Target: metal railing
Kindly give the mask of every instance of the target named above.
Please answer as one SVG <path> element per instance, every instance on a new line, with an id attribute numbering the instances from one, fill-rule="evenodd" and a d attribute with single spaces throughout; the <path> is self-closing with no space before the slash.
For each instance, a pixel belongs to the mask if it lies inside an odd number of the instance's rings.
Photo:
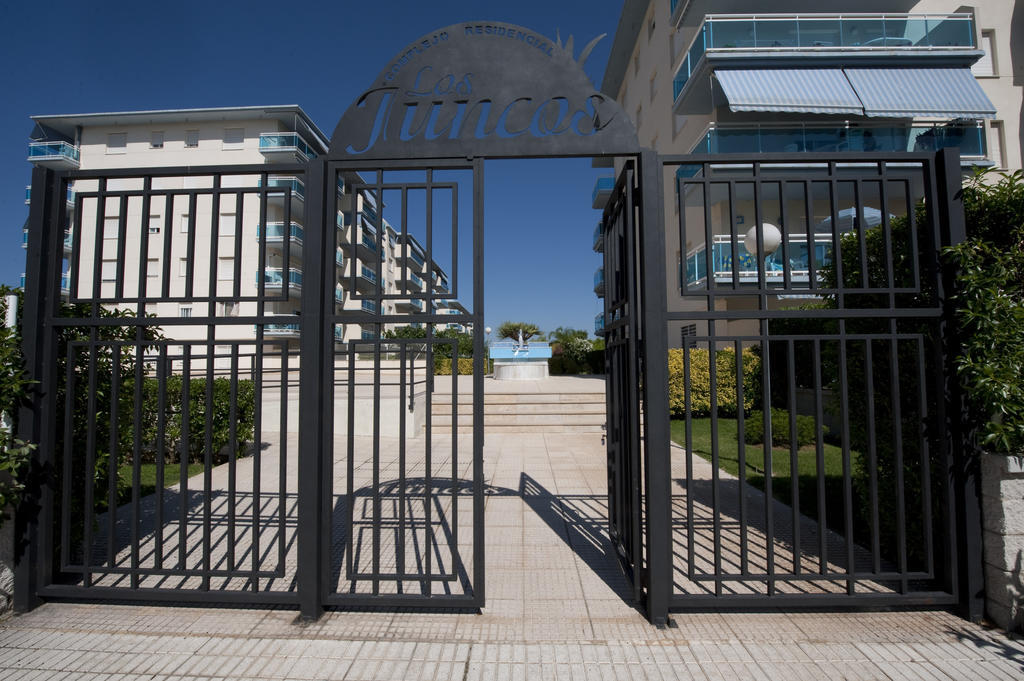
<path id="1" fill-rule="evenodd" d="M 756 257 L 747 250 L 741 238 L 736 243 L 736 262 L 733 261 L 733 242 L 729 234 L 713 235 L 711 255 L 712 273 L 715 281 L 732 281 L 734 265 L 742 282 L 758 282 L 759 269 Z M 793 234 L 788 237 L 788 265 L 791 281 L 798 283 L 808 281 L 810 272 L 807 234 Z M 686 285 L 692 286 L 704 280 L 707 275 L 707 260 L 705 247 L 701 246 L 689 252 L 686 259 Z M 766 282 L 783 281 L 786 264 L 781 245 L 778 250 L 766 257 L 763 262 Z M 816 267 L 828 266 L 832 260 L 833 239 L 831 232 L 814 236 L 814 262 Z"/>
<path id="2" fill-rule="evenodd" d="M 301 154 L 307 159 L 313 159 L 317 157 L 316 153 L 304 139 L 297 133 L 261 133 L 259 139 L 259 150 L 262 152 L 295 151 Z"/>
<path id="3" fill-rule="evenodd" d="M 266 222 L 266 237 L 267 241 L 283 241 L 286 229 L 283 221 Z M 304 234 L 302 226 L 295 222 L 290 222 L 287 232 L 290 239 L 302 242 Z M 260 235 L 260 228 L 257 226 L 257 240 Z"/>
<path id="4" fill-rule="evenodd" d="M 264 270 L 263 275 L 263 282 L 267 285 L 280 287 L 284 285 L 285 279 L 284 269 L 278 268 L 269 268 Z M 303 276 L 301 270 L 291 268 L 287 270 L 287 278 L 289 286 L 301 287 Z"/>
<path id="5" fill-rule="evenodd" d="M 267 184 L 268 188 L 281 188 L 290 189 L 293 197 L 304 201 L 304 194 L 305 190 L 304 183 L 296 177 L 290 176 L 272 176 L 268 178 Z M 258 181 L 257 186 L 261 186 L 261 181 Z M 272 193 L 268 196 L 277 196 Z"/>
<path id="6" fill-rule="evenodd" d="M 31 142 L 29 145 L 29 153 L 28 160 L 32 162 L 53 159 L 64 159 L 72 161 L 77 164 L 80 160 L 80 151 L 78 147 L 69 143 L 61 141 L 53 141 L 51 142 Z"/>
<path id="7" fill-rule="evenodd" d="M 987 154 L 984 126 L 976 123 L 894 125 L 890 124 L 859 124 L 855 126 L 806 123 L 788 123 L 784 124 L 732 124 L 711 126 L 690 153 L 750 153 L 859 151 L 872 152 L 933 151 L 951 147 L 959 147 L 961 157 L 984 158 Z"/>

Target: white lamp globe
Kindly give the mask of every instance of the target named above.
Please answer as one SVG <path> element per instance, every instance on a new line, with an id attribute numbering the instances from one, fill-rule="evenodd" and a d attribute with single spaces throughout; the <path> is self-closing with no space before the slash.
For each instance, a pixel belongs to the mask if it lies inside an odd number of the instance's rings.
<path id="1" fill-rule="evenodd" d="M 485 327 L 485 333 L 487 334 L 491 334 L 492 330 L 492 328 L 488 326 L 489 327 Z"/>
<path id="2" fill-rule="evenodd" d="M 769 255 L 775 252 L 781 244 L 782 236 L 780 229 L 776 226 L 770 223 L 765 223 L 761 225 L 761 230 L 764 252 L 765 255 Z M 758 226 L 750 227 L 744 238 L 744 245 L 749 253 L 756 255 L 757 251 L 757 232 Z"/>

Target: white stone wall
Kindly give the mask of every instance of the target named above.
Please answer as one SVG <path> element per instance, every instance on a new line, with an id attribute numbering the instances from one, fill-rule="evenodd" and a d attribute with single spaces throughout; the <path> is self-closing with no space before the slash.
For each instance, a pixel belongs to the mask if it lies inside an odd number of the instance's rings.
<path id="1" fill-rule="evenodd" d="M 984 569 L 987 617 L 999 626 L 1010 631 L 1024 631 L 1024 458 L 985 454 L 981 461 L 983 541 L 984 549 Z"/>

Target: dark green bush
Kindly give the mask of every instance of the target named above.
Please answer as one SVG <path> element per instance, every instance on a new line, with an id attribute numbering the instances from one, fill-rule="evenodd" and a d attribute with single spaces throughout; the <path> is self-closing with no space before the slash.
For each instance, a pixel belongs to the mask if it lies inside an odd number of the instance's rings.
<path id="1" fill-rule="evenodd" d="M 772 407 L 771 412 L 772 446 L 790 446 L 791 439 L 789 411 Z M 744 421 L 745 426 L 744 439 L 747 444 L 758 444 L 764 442 L 764 419 L 762 411 L 754 410 Z M 815 420 L 812 416 L 802 415 L 796 415 L 797 446 L 801 447 L 816 443 L 816 429 Z"/>
<path id="2" fill-rule="evenodd" d="M 151 463 L 162 455 L 166 461 L 180 462 L 182 450 L 186 450 L 187 461 L 198 464 L 205 460 L 205 444 L 207 421 L 206 378 L 198 378 L 189 380 L 187 449 L 184 434 L 183 377 L 178 374 L 166 378 L 166 394 L 164 415 L 165 429 L 163 442 L 158 442 L 159 396 L 159 384 L 156 378 L 144 378 L 142 390 L 139 439 L 143 462 Z M 255 405 L 255 387 L 253 381 L 240 379 L 237 383 L 237 402 L 233 420 L 231 410 L 231 381 L 227 378 L 215 378 L 213 382 L 211 432 L 211 458 L 214 466 L 245 454 L 254 437 Z M 135 408 L 135 394 L 134 379 L 125 380 L 120 391 L 118 424 L 121 454 L 133 452 L 135 440 L 133 416 Z M 231 450 L 232 425 L 235 433 L 236 448 Z"/>

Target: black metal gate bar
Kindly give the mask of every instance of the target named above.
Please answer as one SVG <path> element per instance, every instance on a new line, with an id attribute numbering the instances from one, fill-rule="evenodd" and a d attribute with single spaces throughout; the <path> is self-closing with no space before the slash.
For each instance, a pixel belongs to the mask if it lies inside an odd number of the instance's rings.
<path id="1" fill-rule="evenodd" d="M 475 333 L 474 370 L 472 493 L 473 505 L 473 576 L 471 584 L 464 570 L 459 544 L 459 497 L 465 485 L 459 478 L 458 390 L 453 379 L 450 477 L 437 475 L 433 453 L 432 386 L 432 360 L 436 346 L 450 346 L 453 359 L 458 357 L 457 342 L 433 336 L 433 325 L 445 322 L 472 323 L 477 331 L 483 327 L 482 210 L 482 159 L 470 162 L 461 159 L 424 161 L 324 162 L 327 186 L 344 173 L 354 198 L 364 191 L 373 196 L 377 210 L 374 241 L 378 251 L 386 244 L 383 208 L 386 194 L 399 199 L 402 262 L 398 265 L 404 281 L 407 275 L 410 244 L 408 197 L 411 191 L 425 191 L 425 255 L 427 290 L 413 294 L 404 283 L 395 293 L 383 289 L 382 263 L 374 263 L 378 282 L 370 294 L 359 294 L 354 285 L 352 298 L 372 301 L 371 312 L 335 311 L 330 300 L 322 307 L 328 326 L 349 323 L 372 324 L 377 331 L 372 339 L 349 342 L 346 360 L 348 408 L 345 465 L 346 479 L 344 525 L 334 526 L 329 520 L 321 529 L 321 543 L 331 547 L 336 532 L 343 533 L 345 582 L 353 586 L 348 592 L 327 584 L 323 599 L 324 604 L 348 607 L 370 605 L 466 609 L 483 606 L 482 406 L 483 350 L 481 333 Z M 411 428 L 403 410 L 399 418 L 397 501 L 397 518 L 391 518 L 394 500 L 390 491 L 396 483 L 382 480 L 381 417 L 379 399 L 383 382 L 381 359 L 385 351 L 399 353 L 399 404 L 415 399 L 415 351 L 422 346 L 426 358 L 425 433 L 422 478 L 418 480 L 407 471 L 411 460 L 407 441 Z M 434 300 L 458 296 L 459 182 L 437 179 L 434 171 L 468 171 L 472 173 L 474 264 L 473 273 L 474 309 L 469 315 L 439 315 L 434 312 Z M 356 356 L 363 352 L 372 354 L 373 364 L 366 386 L 375 394 L 371 442 L 367 451 L 372 474 L 367 490 L 355 483 L 357 453 L 354 402 L 361 372 L 356 367 Z M 440 295 L 434 290 L 432 271 L 438 225 L 434 224 L 435 192 L 451 192 L 452 279 L 450 291 Z M 425 339 L 382 339 L 384 324 L 411 323 L 427 325 Z M 357 540 L 356 504 L 366 497 L 371 509 L 369 546 Z M 425 526 L 422 562 L 418 571 L 407 565 L 406 536 L 417 542 L 421 525 Z M 405 315 L 385 313 L 383 302 L 395 300 L 420 300 L 424 311 Z M 333 497 L 330 466 L 333 426 L 328 434 L 323 455 L 327 482 L 323 504 L 329 506 Z M 383 567 L 383 529 L 394 543 L 395 569 Z M 352 243 L 358 242 L 357 221 L 358 201 L 353 199 L 347 222 Z M 461 581 L 464 593 L 440 592 L 436 585 Z M 328 345 L 324 354 L 326 374 L 333 374 L 334 350 Z M 419 583 L 420 594 L 405 591 L 404 582 Z M 333 381 L 324 381 L 323 388 L 329 397 L 334 391 Z M 434 551 L 446 545 L 451 564 L 439 552 L 435 559 Z M 412 180 L 395 174 L 419 173 L 422 179 Z M 369 550 L 368 566 L 364 564 L 359 551 Z M 324 205 L 325 216 L 334 211 L 330 199 Z M 443 527 L 444 537 L 433 537 L 435 526 Z M 367 593 L 355 587 L 362 581 L 370 584 Z M 386 520 L 382 511 L 386 493 L 389 512 Z M 325 421 L 332 421 L 331 412 L 324 411 Z M 423 483 L 422 493 L 410 486 Z M 331 561 L 323 560 L 326 575 Z M 353 260 L 353 280 L 358 260 Z M 357 172 L 362 181 L 351 179 Z M 442 488 L 450 484 L 450 495 Z"/>
<path id="2" fill-rule="evenodd" d="M 285 216 L 290 216 L 290 191 L 268 187 L 267 173 L 305 174 L 306 166 L 294 164 L 197 168 L 153 168 L 60 172 L 37 169 L 32 173 L 37 194 L 32 207 L 25 325 L 26 357 L 42 381 L 42 400 L 21 418 L 22 435 L 40 442 L 39 461 L 48 469 L 54 465 L 54 436 L 63 435 L 57 492 L 37 477 L 38 526 L 27 528 L 33 560 L 19 563 L 19 608 L 32 607 L 40 596 L 188 601 L 190 591 L 163 587 L 168 577 L 196 579 L 196 598 L 231 603 L 294 603 L 295 590 L 259 591 L 259 578 L 280 581 L 285 575 L 287 519 L 287 442 L 281 442 L 274 516 L 261 517 L 261 485 L 253 493 L 252 569 L 240 569 L 235 554 L 238 495 L 233 457 L 239 446 L 237 429 L 240 346 L 255 346 L 253 377 L 261 381 L 263 347 L 276 347 L 282 373 L 280 429 L 286 431 L 288 354 L 285 342 L 263 341 L 264 302 L 288 300 L 287 286 L 276 296 L 267 296 L 261 275 L 257 296 L 240 296 L 241 258 L 233 258 L 233 295 L 218 292 L 219 214 L 221 196 L 235 198 L 235 256 L 240 252 L 243 196 L 257 197 L 262 249 L 266 246 L 267 195 L 283 196 Z M 204 469 L 194 514 L 181 502 L 173 520 L 164 494 L 165 473 L 162 455 L 157 457 L 154 519 L 146 563 L 142 558 L 140 478 L 143 385 L 151 361 L 156 393 L 155 441 L 162 452 L 167 434 L 165 412 L 171 401 L 181 401 L 182 459 L 194 442 Z M 209 416 L 214 399 L 213 384 L 221 357 L 230 365 L 230 421 L 226 535 L 227 553 L 213 565 L 216 526 L 212 484 L 213 446 L 212 416 L 199 428 L 190 428 L 192 401 Z M 195 254 L 199 247 L 196 207 L 202 196 L 213 209 L 207 234 L 212 255 L 207 292 L 195 290 L 196 265 L 186 258 L 185 297 L 170 288 L 171 215 L 178 198 L 188 204 L 186 253 Z M 95 182 L 97 189 L 77 191 L 70 246 L 71 273 L 66 287 L 73 303 L 85 303 L 85 316 L 67 317 L 59 310 L 64 236 L 68 215 L 63 198 L 70 182 Z M 126 241 L 131 234 L 148 254 L 153 219 L 149 209 L 163 200 L 164 265 L 151 273 L 145 254 L 138 261 L 138 279 L 132 286 Z M 206 307 L 205 317 L 144 317 L 148 304 L 170 302 Z M 180 325 L 206 329 L 202 339 L 179 341 L 148 340 L 147 328 Z M 74 451 L 75 391 L 82 395 L 89 412 L 84 457 Z M 95 469 L 101 448 L 108 449 L 103 489 L 86 481 L 78 498 L 73 486 L 78 473 Z M 154 189 L 154 179 L 205 176 L 213 182 L 206 188 Z M 216 313 L 218 303 L 256 302 L 258 316 L 225 318 Z M 92 253 L 84 253 L 82 207 L 88 203 L 95 211 Z M 265 566 L 257 547 L 263 530 L 276 540 L 276 567 Z M 218 329 L 257 327 L 257 341 L 218 340 Z M 224 174 L 257 176 L 258 187 L 224 187 L 219 180 Z M 167 565 L 165 523 L 168 519 L 179 525 L 172 550 L 178 555 L 174 565 Z M 101 361 L 111 364 L 109 394 L 98 400 L 98 368 Z M 92 261 L 92 291 L 81 297 L 79 265 Z M 119 508 L 118 476 L 120 463 L 129 464 L 125 505 Z M 121 317 L 99 316 L 101 307 L 128 305 L 134 315 Z M 167 395 L 173 364 L 180 365 L 181 395 Z M 191 372 L 206 379 L 204 392 L 189 396 Z M 114 250 L 102 248 L 108 219 L 118 240 Z M 247 584 L 212 590 L 212 579 L 243 579 Z M 109 413 L 109 428 L 100 438 L 95 415 Z M 187 466 L 181 465 L 178 477 L 183 499 L 188 486 Z M 83 520 L 80 540 L 73 539 L 72 514 Z M 68 331 L 85 336 L 58 347 L 58 339 Z M 190 541 L 200 549 L 193 564 L 186 563 Z M 119 415 L 119 407 L 130 407 L 136 416 L 131 422 Z M 78 377 L 71 367 L 84 358 L 83 375 Z M 66 390 L 64 404 L 56 408 L 57 389 Z M 68 364 L 57 377 L 58 351 Z M 106 512 L 97 516 L 92 507 L 102 499 Z M 107 200 L 117 211 L 117 217 L 106 218 Z M 81 558 L 72 555 L 75 542 L 81 541 Z M 104 279 L 110 254 L 112 280 Z M 155 287 L 149 278 L 163 274 L 163 281 Z M 218 346 L 230 347 L 230 355 L 217 354 Z M 136 188 L 114 187 L 111 178 Z M 194 515 L 194 536 L 185 535 Z M 53 530 L 58 529 L 59 546 L 53 542 Z M 51 565 L 60 571 L 51 577 Z"/>
<path id="3" fill-rule="evenodd" d="M 680 230 L 680 299 L 703 301 L 701 309 L 665 310 L 664 323 L 706 323 L 707 334 L 684 337 L 686 456 L 686 576 L 694 585 L 713 584 L 712 591 L 677 592 L 672 599 L 672 609 L 748 607 L 752 604 L 832 607 L 891 604 L 970 604 L 971 598 L 956 581 L 957 565 L 964 562 L 976 575 L 978 553 L 958 554 L 956 533 L 947 530 L 933 537 L 933 530 L 955 526 L 963 511 L 962 484 L 960 456 L 947 436 L 946 403 L 959 403 L 949 390 L 948 349 L 936 342 L 951 313 L 942 293 L 938 247 L 962 239 L 962 210 L 951 202 L 961 174 L 956 152 L 941 154 L 823 154 L 705 155 L 661 157 L 660 163 L 670 171 L 686 165 L 699 171 L 676 176 Z M 810 413 L 815 423 L 817 553 L 813 572 L 805 567 L 796 437 L 788 445 L 790 489 L 784 521 L 793 528 L 773 531 L 772 455 L 769 404 L 778 390 L 790 432 L 797 432 L 797 361 L 812 360 Z M 722 559 L 719 399 L 716 353 L 724 344 L 734 353 L 739 465 L 739 570 L 725 570 Z M 748 552 L 750 520 L 745 502 L 744 413 L 745 397 L 743 347 L 760 347 L 764 438 L 764 568 L 752 569 Z M 713 528 L 708 572 L 697 568 L 693 458 L 690 350 L 702 344 L 709 354 L 711 453 L 711 489 L 707 513 Z M 840 413 L 843 525 L 841 554 L 826 540 L 834 519 L 826 527 L 823 429 L 826 379 L 821 366 L 826 353 L 835 353 Z M 737 189 L 753 192 L 754 225 L 772 217 L 767 208 L 772 192 L 777 192 L 781 231 L 782 272 L 769 281 L 763 229 L 756 229 L 756 283 L 746 284 L 741 277 L 736 223 Z M 854 536 L 852 418 L 848 405 L 866 397 L 868 443 L 864 452 L 871 504 L 867 548 L 861 548 Z M 820 329 L 811 335 L 781 334 L 774 324 L 806 316 L 807 312 L 773 309 L 767 301 L 777 294 L 833 296 L 836 306 L 813 312 Z M 798 286 L 789 259 L 796 257 L 786 189 L 801 187 L 806 222 L 808 282 Z M 877 444 L 884 442 L 892 458 L 893 510 L 892 556 L 887 559 L 880 545 L 880 454 Z M 713 244 L 711 187 L 726 186 L 730 265 L 720 268 Z M 823 264 L 815 248 L 813 203 L 828 200 L 833 285 L 828 285 L 816 274 Z M 687 189 L 692 187 L 702 202 L 704 250 L 692 272 L 686 244 Z M 871 191 L 881 203 L 879 246 L 885 271 L 880 282 L 869 271 L 868 224 L 862 221 Z M 843 273 L 839 192 L 849 192 L 853 205 L 854 252 L 846 260 L 861 263 L 859 272 Z M 890 222 L 890 191 L 904 188 L 908 233 L 897 237 Z M 933 461 L 928 437 L 919 437 L 912 451 L 904 446 L 918 431 L 903 421 L 919 418 L 946 453 Z M 844 593 L 811 592 L 796 595 L 788 585 L 837 582 L 845 583 Z M 913 185 L 921 190 L 932 220 L 926 226 L 915 223 Z M 745 320 L 757 323 L 759 335 L 722 333 L 717 326 Z M 757 310 L 725 309 L 720 305 L 739 296 L 757 296 Z M 911 263 L 908 281 L 894 277 L 898 246 Z M 943 521 L 937 525 L 932 518 L 933 482 L 941 486 Z M 877 399 L 887 401 L 885 431 L 877 427 Z M 823 176 L 794 170 L 796 165 L 825 167 Z M 924 487 L 912 497 L 904 488 L 913 480 Z M 759 595 L 742 585 L 759 582 L 768 589 Z M 910 526 L 921 527 L 924 537 L 914 536 L 912 560 Z M 900 383 L 907 371 L 914 375 L 918 386 Z M 772 379 L 773 367 L 786 367 L 780 382 Z M 777 554 L 793 564 L 788 568 L 773 563 Z M 866 386 L 858 396 L 851 394 L 853 383 Z M 841 559 L 838 567 L 830 562 L 829 554 Z M 940 395 L 932 407 L 929 397 Z"/>

